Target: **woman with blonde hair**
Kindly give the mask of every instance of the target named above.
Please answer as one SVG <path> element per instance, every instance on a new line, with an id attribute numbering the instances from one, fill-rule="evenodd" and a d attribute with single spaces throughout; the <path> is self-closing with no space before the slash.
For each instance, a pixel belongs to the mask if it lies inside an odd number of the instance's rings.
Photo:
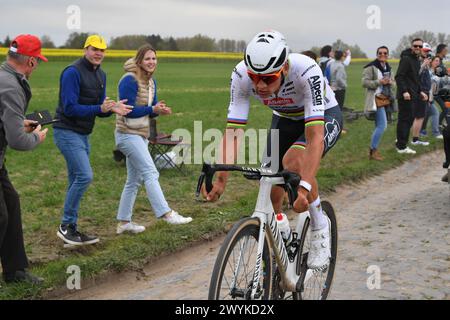
<path id="1" fill-rule="evenodd" d="M 153 77 L 157 64 L 156 50 L 148 44 L 138 49 L 136 56 L 124 64 L 125 73 L 120 80 L 118 85 L 119 99 L 127 99 L 127 104 L 133 106 L 133 111 L 125 116 L 117 116 L 116 121 L 115 139 L 117 148 L 126 156 L 127 180 L 122 193 L 117 216 L 118 223 L 117 230 L 118 235 L 124 232 L 138 233 L 144 231 L 146 227 L 135 224 L 131 221 L 133 208 L 138 190 L 142 182 L 145 186 L 148 199 L 157 218 L 160 218 L 171 224 L 183 224 L 191 222 L 192 218 L 182 216 L 170 208 L 165 199 L 158 180 L 159 174 L 151 156 L 148 147 L 150 132 L 150 119 L 159 115 L 169 115 L 173 111 L 162 101 L 158 102 L 156 82 Z"/>

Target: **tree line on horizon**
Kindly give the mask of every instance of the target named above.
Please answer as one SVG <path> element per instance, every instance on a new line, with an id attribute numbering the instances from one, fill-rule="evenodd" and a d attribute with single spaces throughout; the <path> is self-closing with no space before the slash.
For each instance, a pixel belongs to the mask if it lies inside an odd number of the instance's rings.
<path id="1" fill-rule="evenodd" d="M 206 35 L 198 34 L 192 37 L 181 37 L 177 38 L 169 37 L 163 37 L 153 34 L 151 35 L 124 35 L 116 37 L 112 37 L 109 43 L 109 49 L 130 50 L 135 50 L 145 43 L 149 43 L 157 50 L 176 51 L 215 52 L 243 52 L 246 47 L 246 41 L 242 40 L 224 39 L 217 40 Z M 411 40 L 415 38 L 421 38 L 428 43 L 434 48 L 440 43 L 450 44 L 450 34 L 442 33 L 438 33 L 422 30 L 402 37 L 395 49 L 391 48 L 391 57 L 399 58 L 402 51 L 409 48 Z M 92 33 L 76 32 L 72 32 L 63 45 L 57 48 L 78 49 L 83 47 L 85 40 Z M 367 58 L 367 54 L 356 44 L 351 46 L 340 39 L 331 44 L 333 50 L 340 50 L 344 51 L 350 49 L 354 58 Z M 44 35 L 40 38 L 42 43 L 42 48 L 56 48 L 56 47 L 49 35 Z M 9 47 L 12 40 L 9 35 L 2 41 L 0 39 L 0 47 Z M 309 49 L 314 52 L 319 56 L 321 47 L 315 46 Z"/>
<path id="2" fill-rule="evenodd" d="M 173 51 L 185 51 L 212 52 L 216 51 L 221 52 L 243 52 L 246 46 L 246 42 L 242 40 L 224 39 L 217 40 L 208 36 L 199 34 L 192 37 L 183 37 L 177 38 L 169 37 L 163 38 L 159 35 L 151 34 L 153 35 L 126 35 L 110 38 L 108 49 L 127 50 L 135 50 L 145 43 L 150 43 L 156 50 Z M 76 32 L 72 32 L 63 45 L 57 48 L 77 49 L 82 48 L 87 37 L 94 33 Z M 55 48 L 57 47 L 48 35 L 44 35 L 40 38 L 42 43 L 42 48 Z M 0 46 L 8 47 L 12 40 L 8 35 L 4 41 L 0 41 Z"/>

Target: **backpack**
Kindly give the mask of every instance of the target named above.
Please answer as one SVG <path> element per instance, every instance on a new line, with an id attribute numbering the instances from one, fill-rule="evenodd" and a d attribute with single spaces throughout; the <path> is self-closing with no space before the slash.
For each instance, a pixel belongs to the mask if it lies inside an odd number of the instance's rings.
<path id="1" fill-rule="evenodd" d="M 324 76 L 325 76 L 325 73 L 328 62 L 331 60 L 330 58 L 326 60 L 321 62 L 320 63 L 319 65 L 321 69 Z"/>
<path id="2" fill-rule="evenodd" d="M 332 60 L 330 58 L 326 60 L 321 62 L 319 66 L 320 66 L 321 70 L 322 70 L 323 76 L 327 78 L 330 83 L 331 74 L 331 70 L 329 62 Z"/>
<path id="3" fill-rule="evenodd" d="M 328 79 L 328 82 L 332 81 L 331 80 L 331 68 L 329 63 L 326 67 L 324 76 Z"/>

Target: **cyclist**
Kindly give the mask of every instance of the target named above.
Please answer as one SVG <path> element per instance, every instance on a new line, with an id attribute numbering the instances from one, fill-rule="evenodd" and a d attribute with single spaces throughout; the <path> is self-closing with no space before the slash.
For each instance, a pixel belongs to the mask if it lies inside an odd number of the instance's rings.
<path id="1" fill-rule="evenodd" d="M 279 162 L 278 171 L 285 169 L 299 174 L 302 178 L 294 208 L 298 212 L 309 210 L 311 217 L 311 241 L 308 259 L 308 266 L 313 269 L 327 266 L 330 256 L 328 220 L 322 211 L 316 176 L 322 156 L 334 146 L 340 135 L 343 125 L 343 118 L 333 92 L 325 81 L 320 67 L 315 61 L 305 55 L 290 53 L 284 36 L 276 31 L 259 32 L 247 46 L 243 60 L 234 69 L 231 80 L 231 96 L 226 133 L 222 141 L 221 159 L 224 163 L 231 164 L 235 162 L 240 138 L 247 122 L 250 106 L 250 95 L 254 97 L 273 110 L 271 129 L 278 129 L 279 134 L 278 147 L 278 155 L 270 155 L 271 158 L 278 156 Z M 203 194 L 208 201 L 216 201 L 224 191 L 228 177 L 228 172 L 219 172 L 214 182 L 213 188 L 208 195 L 203 189 Z M 283 187 L 272 187 L 271 198 L 275 212 L 281 212 L 284 196 Z M 271 152 L 272 136 L 268 133 L 266 157 Z"/>

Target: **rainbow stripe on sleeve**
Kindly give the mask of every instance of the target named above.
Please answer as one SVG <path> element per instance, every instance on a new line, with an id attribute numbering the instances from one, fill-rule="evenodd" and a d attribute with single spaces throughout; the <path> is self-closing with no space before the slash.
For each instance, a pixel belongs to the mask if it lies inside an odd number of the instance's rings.
<path id="1" fill-rule="evenodd" d="M 311 116 L 313 117 L 309 117 L 305 118 L 305 127 L 313 126 L 318 125 L 325 125 L 324 116 Z"/>
<path id="2" fill-rule="evenodd" d="M 227 128 L 244 128 L 246 126 L 247 122 L 247 120 L 238 119 L 228 118 L 227 123 Z"/>

